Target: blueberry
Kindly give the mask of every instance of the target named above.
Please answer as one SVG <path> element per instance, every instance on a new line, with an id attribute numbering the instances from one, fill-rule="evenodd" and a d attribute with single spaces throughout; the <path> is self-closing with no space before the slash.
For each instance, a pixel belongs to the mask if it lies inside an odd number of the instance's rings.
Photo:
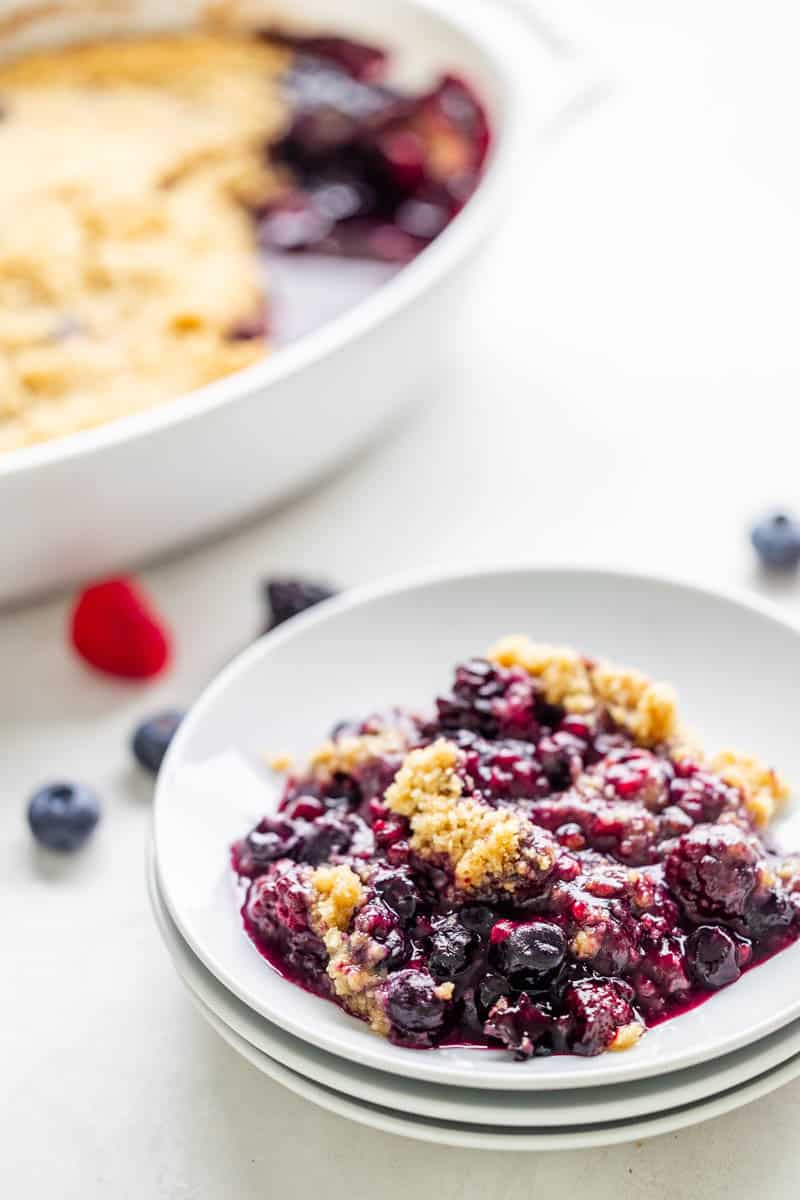
<path id="1" fill-rule="evenodd" d="M 427 972 L 407 968 L 389 976 L 386 986 L 386 1011 L 392 1024 L 401 1032 L 432 1033 L 438 1030 L 443 1023 L 445 1014 L 445 1003 L 437 994 L 434 981 Z"/>
<path id="2" fill-rule="evenodd" d="M 485 1018 L 501 996 L 507 996 L 512 990 L 508 981 L 501 976 L 488 971 L 481 980 L 476 989 L 476 1001 L 479 1013 Z"/>
<path id="3" fill-rule="evenodd" d="M 134 755 L 140 765 L 154 774 L 158 772 L 170 743 L 183 717 L 183 713 L 176 710 L 167 710 L 141 723 L 135 730 L 131 744 Z"/>
<path id="4" fill-rule="evenodd" d="M 455 915 L 440 920 L 432 935 L 428 964 L 431 974 L 437 981 L 452 980 L 467 967 L 470 961 L 475 942 L 475 936 L 459 922 Z"/>
<path id="5" fill-rule="evenodd" d="M 462 925 L 471 932 L 480 937 L 487 937 L 495 920 L 495 916 L 491 909 L 485 906 L 476 904 L 466 906 L 460 910 L 459 919 Z"/>
<path id="6" fill-rule="evenodd" d="M 268 581 L 263 586 L 269 610 L 269 622 L 266 630 L 273 629 L 287 620 L 313 606 L 336 595 L 336 591 L 325 585 L 304 580 L 277 579 Z"/>
<path id="7" fill-rule="evenodd" d="M 412 880 L 403 871 L 386 870 L 379 873 L 373 881 L 373 885 L 386 904 L 395 912 L 402 922 L 407 923 L 411 921 L 415 914 L 419 897 L 417 890 Z"/>
<path id="8" fill-rule="evenodd" d="M 701 926 L 692 933 L 687 942 L 686 952 L 690 971 L 696 983 L 703 988 L 718 989 L 739 979 L 740 971 L 738 963 L 736 943 L 727 932 L 716 926 Z"/>
<path id="9" fill-rule="evenodd" d="M 764 566 L 777 569 L 788 569 L 796 567 L 800 559 L 800 524 L 790 515 L 784 512 L 775 512 L 758 522 L 751 531 L 751 541 Z"/>
<path id="10" fill-rule="evenodd" d="M 529 977 L 546 974 L 560 966 L 566 952 L 566 941 L 563 931 L 557 926 L 542 920 L 516 925 L 506 937 L 495 944 L 495 952 L 502 971 L 509 977 L 523 981 Z"/>
<path id="11" fill-rule="evenodd" d="M 363 907 L 355 918 L 354 927 L 356 931 L 365 934 L 381 947 L 382 958 L 380 959 L 382 966 L 392 970 L 402 965 L 409 958 L 409 945 L 398 923 L 397 916 L 378 899 L 374 899 Z"/>
<path id="12" fill-rule="evenodd" d="M 100 818 L 100 804 L 94 793 L 82 785 L 64 782 L 58 782 L 44 787 L 34 794 L 28 805 L 28 821 L 34 837 L 44 846 L 51 850 L 72 851 L 82 846 L 89 838 Z"/>

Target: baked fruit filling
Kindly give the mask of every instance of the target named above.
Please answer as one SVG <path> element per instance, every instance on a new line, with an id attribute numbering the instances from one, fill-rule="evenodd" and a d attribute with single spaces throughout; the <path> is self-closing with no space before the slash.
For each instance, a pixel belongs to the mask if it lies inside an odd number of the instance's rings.
<path id="1" fill-rule="evenodd" d="M 519 1059 L 555 1053 L 590 1055 L 633 1047 L 647 1027 L 692 1007 L 795 940 L 800 930 L 800 861 L 768 850 L 762 833 L 788 793 L 778 776 L 751 757 L 727 751 L 709 758 L 685 735 L 672 690 L 638 673 L 513 636 L 457 668 L 451 692 L 437 698 L 433 716 L 397 710 L 338 726 L 301 771 L 287 777 L 277 815 L 266 816 L 232 848 L 232 863 L 243 888 L 244 928 L 264 957 L 288 979 L 335 1002 L 396 1043 L 416 1047 L 462 1044 L 505 1046 Z"/>
<path id="2" fill-rule="evenodd" d="M 0 65 L 0 158 L 8 166 L 0 194 L 0 452 L 55 438 L 154 406 L 255 362 L 269 352 L 269 268 L 264 251 L 310 251 L 407 263 L 441 232 L 475 190 L 488 149 L 488 129 L 482 108 L 466 83 L 447 75 L 422 94 L 403 92 L 386 84 L 387 56 L 378 49 L 336 37 L 298 37 L 267 30 L 250 33 L 198 32 L 94 43 L 34 53 Z"/>

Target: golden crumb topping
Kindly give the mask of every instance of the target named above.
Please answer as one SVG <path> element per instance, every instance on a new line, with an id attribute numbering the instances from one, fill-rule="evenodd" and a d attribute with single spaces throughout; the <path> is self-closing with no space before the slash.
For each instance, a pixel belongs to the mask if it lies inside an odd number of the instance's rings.
<path id="1" fill-rule="evenodd" d="M 408 754 L 393 783 L 385 794 L 385 801 L 390 810 L 409 819 L 412 833 L 411 847 L 423 857 L 448 861 L 453 870 L 456 887 L 463 892 L 477 892 L 499 887 L 510 891 L 519 883 L 547 874 L 553 865 L 555 853 L 551 840 L 520 814 L 508 809 L 492 809 L 475 798 L 463 795 L 464 785 L 456 769 L 460 759 L 459 751 L 451 742 L 441 739 L 431 745 Z"/>
<path id="2" fill-rule="evenodd" d="M 292 769 L 294 760 L 292 755 L 288 751 L 264 755 L 265 760 L 270 769 L 277 773 L 285 773 Z"/>
<path id="3" fill-rule="evenodd" d="M 619 1027 L 612 1042 L 608 1045 L 608 1050 L 616 1052 L 626 1050 L 631 1048 L 638 1043 L 644 1032 L 644 1026 L 638 1022 L 633 1022 Z"/>
<path id="4" fill-rule="evenodd" d="M 358 876 L 347 865 L 318 866 L 311 879 L 311 885 L 315 894 L 312 903 L 312 922 L 319 929 L 325 930 L 332 929 L 345 930 L 349 925 L 355 910 L 364 899 L 364 888 Z"/>
<path id="5" fill-rule="evenodd" d="M 569 712 L 586 713 L 597 707 L 605 708 L 617 724 L 632 734 L 642 746 L 651 746 L 669 740 L 678 734 L 677 702 L 672 688 L 662 683 L 654 683 L 641 673 L 601 661 L 593 663 L 569 648 L 535 644 L 524 635 L 513 635 L 503 639 L 490 649 L 488 659 L 506 667 L 520 667 L 539 680 L 548 703 L 561 705 Z"/>
<path id="6" fill-rule="evenodd" d="M 667 741 L 678 733 L 677 699 L 673 689 L 668 684 L 651 682 L 647 677 L 636 671 L 617 667 L 606 663 L 599 663 L 590 671 L 594 695 L 609 712 L 613 720 L 632 734 L 640 744 L 648 746 Z"/>
<path id="7" fill-rule="evenodd" d="M 358 735 L 347 735 L 326 741 L 311 754 L 310 767 L 314 775 L 320 778 L 327 778 L 339 773 L 352 774 L 354 770 L 375 758 L 394 753 L 401 753 L 405 748 L 405 742 L 399 731 L 388 729 L 378 733 Z"/>
<path id="8" fill-rule="evenodd" d="M 563 705 L 573 712 L 589 711 L 594 705 L 588 665 L 585 659 L 572 648 L 533 643 L 526 635 L 511 635 L 501 639 L 489 651 L 487 658 L 505 667 L 521 667 L 541 682 L 546 700 L 551 704 Z"/>
<path id="9" fill-rule="evenodd" d="M 377 965 L 363 965 L 354 961 L 354 951 L 353 938 L 360 935 L 348 936 L 338 929 L 331 929 L 325 936 L 324 941 L 329 957 L 327 972 L 337 996 L 347 1010 L 364 1019 L 375 1032 L 387 1036 L 390 1030 L 390 1025 L 381 1000 L 380 990 L 387 973 Z"/>
<path id="10" fill-rule="evenodd" d="M 456 770 L 460 755 L 456 746 L 444 739 L 439 739 L 429 746 L 411 752 L 406 758 L 392 785 L 386 792 L 385 801 L 392 811 L 413 820 L 419 813 L 430 807 L 432 800 L 449 802 L 453 808 L 463 794 L 463 783 Z"/>
<path id="11" fill-rule="evenodd" d="M 765 766 L 755 757 L 729 750 L 718 753 L 711 761 L 710 766 L 723 780 L 742 791 L 748 811 L 757 826 L 767 825 L 789 796 L 789 788 L 779 774 L 772 769 Z"/>
<path id="12" fill-rule="evenodd" d="M 288 116 L 279 81 L 289 57 L 286 52 L 250 36 L 172 34 L 46 49 L 0 65 L 3 119 L 0 123 L 0 159 L 9 164 L 0 191 L 0 452 L 61 436 L 152 407 L 262 359 L 268 346 L 258 324 L 264 300 L 262 272 L 249 204 L 266 202 L 283 188 L 283 180 L 266 159 L 263 147 L 282 132 Z M 235 336 L 235 330 L 250 328 L 254 336 Z"/>

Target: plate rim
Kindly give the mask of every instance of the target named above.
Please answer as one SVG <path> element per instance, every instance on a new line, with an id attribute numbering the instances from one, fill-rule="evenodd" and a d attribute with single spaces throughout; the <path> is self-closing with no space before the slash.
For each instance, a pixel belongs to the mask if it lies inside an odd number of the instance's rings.
<path id="1" fill-rule="evenodd" d="M 472 1127 L 399 1113 L 346 1096 L 284 1066 L 246 1042 L 196 997 L 191 997 L 196 1009 L 222 1039 L 254 1068 L 314 1105 L 341 1117 L 379 1131 L 433 1144 L 455 1146 L 459 1148 L 529 1152 L 592 1149 L 646 1139 L 681 1130 L 727 1114 L 766 1096 L 800 1076 L 800 1055 L 747 1083 L 727 1090 L 720 1095 L 653 1116 L 611 1123 L 604 1126 L 567 1128 L 565 1132 L 541 1131 L 536 1127 L 522 1128 L 517 1132 L 500 1132 L 481 1126 Z"/>

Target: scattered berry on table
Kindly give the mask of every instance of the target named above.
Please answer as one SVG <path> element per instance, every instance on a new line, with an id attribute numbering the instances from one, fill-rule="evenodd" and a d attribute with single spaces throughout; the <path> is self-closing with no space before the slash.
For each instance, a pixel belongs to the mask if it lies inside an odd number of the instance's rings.
<path id="1" fill-rule="evenodd" d="M 37 791 L 30 800 L 27 813 L 29 825 L 36 840 L 48 849 L 58 851 L 75 851 L 88 840 L 100 818 L 100 804 L 95 794 L 83 785 L 66 782 L 57 782 L 46 786 Z"/>
<path id="2" fill-rule="evenodd" d="M 309 608 L 336 595 L 336 590 L 326 585 L 302 579 L 275 579 L 264 582 L 264 590 L 269 612 L 267 630 L 272 629 Z"/>
<path id="3" fill-rule="evenodd" d="M 70 624 L 71 642 L 77 653 L 94 668 L 107 674 L 122 678 L 145 679 L 158 675 L 168 663 L 171 651 L 168 633 L 138 586 L 130 579 L 114 578 L 91 585 L 78 596 L 71 615 Z"/>
<path id="4" fill-rule="evenodd" d="M 184 714 L 177 710 L 167 710 L 142 722 L 135 730 L 131 743 L 134 756 L 140 765 L 154 774 L 159 770 L 171 741 L 182 719 Z"/>
<path id="5" fill-rule="evenodd" d="M 751 532 L 751 542 L 765 567 L 780 569 L 790 569 L 796 567 L 800 561 L 800 523 L 788 513 L 778 511 L 765 517 L 754 526 Z"/>

